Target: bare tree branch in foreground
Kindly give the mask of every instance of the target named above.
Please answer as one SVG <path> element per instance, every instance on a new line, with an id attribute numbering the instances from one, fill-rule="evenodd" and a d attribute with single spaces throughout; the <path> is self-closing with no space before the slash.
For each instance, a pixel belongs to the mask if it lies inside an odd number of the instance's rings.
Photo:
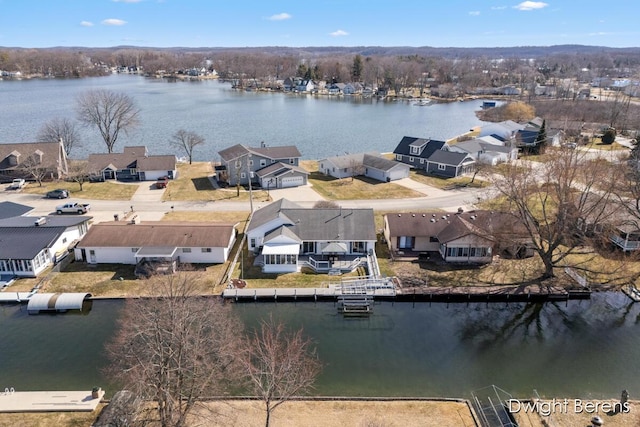
<path id="1" fill-rule="evenodd" d="M 271 317 L 261 323 L 260 329 L 255 331 L 247 340 L 241 361 L 248 381 L 248 392 L 257 394 L 265 402 L 266 420 L 265 425 L 269 427 L 271 414 L 276 408 L 293 397 L 303 395 L 311 389 L 315 380 L 321 369 L 321 364 L 310 340 L 304 337 L 302 329 L 289 334 L 282 323 L 278 323 Z"/>
<path id="2" fill-rule="evenodd" d="M 157 411 L 151 411 L 148 415 L 158 415 L 154 420 L 164 427 L 183 427 L 189 417 L 196 416 L 196 411 L 191 411 L 203 397 L 226 394 L 235 379 L 241 377 L 236 369 L 241 365 L 234 362 L 238 353 L 241 334 L 240 323 L 231 315 L 230 308 L 224 305 L 217 299 L 195 296 L 192 287 L 185 277 L 178 275 L 152 279 L 152 285 L 162 296 L 157 298 L 128 300 L 118 322 L 119 328 L 114 338 L 106 347 L 111 363 L 107 372 L 127 389 L 155 402 Z"/>

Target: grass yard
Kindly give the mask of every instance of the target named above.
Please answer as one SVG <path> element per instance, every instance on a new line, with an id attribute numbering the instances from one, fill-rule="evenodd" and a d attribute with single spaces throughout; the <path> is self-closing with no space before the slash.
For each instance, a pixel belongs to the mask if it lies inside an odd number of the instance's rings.
<path id="1" fill-rule="evenodd" d="M 74 182 L 56 181 L 51 182 L 44 182 L 41 188 L 37 183 L 31 182 L 23 188 L 23 192 L 31 194 L 40 194 L 44 197 L 47 192 L 56 189 L 66 189 L 70 191 L 70 198 L 102 200 L 130 200 L 138 188 L 138 183 L 122 183 L 113 181 L 99 182 L 94 183 L 86 182 L 82 185 L 84 190 L 80 191 L 80 185 Z"/>
<path id="2" fill-rule="evenodd" d="M 311 172 L 309 176 L 309 181 L 312 185 L 314 190 L 326 199 L 333 200 L 360 200 L 393 199 L 412 198 L 423 197 L 423 194 L 393 183 L 384 183 L 369 178 L 361 177 L 338 179 L 315 172 Z"/>
<path id="3" fill-rule="evenodd" d="M 411 170 L 410 177 L 414 181 L 440 189 L 447 189 L 459 187 L 483 188 L 488 186 L 489 182 L 483 180 L 478 176 L 471 182 L 472 178 L 468 176 L 464 176 L 453 178 L 443 178 L 425 174 L 421 171 Z"/>
<path id="4" fill-rule="evenodd" d="M 214 174 L 213 168 L 210 162 L 195 162 L 190 165 L 188 163 L 178 164 L 178 178 L 170 181 L 163 196 L 163 201 L 211 201 L 220 200 L 243 201 L 249 200 L 249 192 L 241 187 L 238 195 L 236 188 L 224 188 L 215 189 L 210 179 Z M 252 197 L 256 200 L 267 200 L 267 192 L 260 190 L 254 190 Z"/>

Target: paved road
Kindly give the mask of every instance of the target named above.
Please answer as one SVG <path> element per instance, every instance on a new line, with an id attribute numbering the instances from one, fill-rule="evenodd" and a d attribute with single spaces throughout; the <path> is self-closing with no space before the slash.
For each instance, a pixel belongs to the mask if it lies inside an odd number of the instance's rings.
<path id="1" fill-rule="evenodd" d="M 161 198 L 164 191 L 150 188 L 150 182 L 139 183 L 139 189 L 130 201 L 104 200 L 80 200 L 91 205 L 90 215 L 98 222 L 113 220 L 114 214 L 122 216 L 132 210 L 144 221 L 158 220 L 173 209 L 177 211 L 250 211 L 249 201 L 240 202 L 232 201 L 185 201 L 163 202 Z M 435 209 L 456 210 L 459 206 L 467 210 L 478 201 L 479 196 L 487 190 L 469 189 L 461 189 L 446 191 L 419 184 L 419 191 L 428 194 L 423 197 L 406 199 L 339 201 L 340 205 L 347 208 L 373 208 L 380 211 L 407 210 L 430 210 Z M 0 199 L 35 207 L 30 216 L 55 214 L 55 207 L 62 201 L 55 199 L 47 199 L 42 196 L 0 189 Z M 322 198 L 309 188 L 302 188 L 295 191 L 291 189 L 272 191 L 272 199 L 285 197 L 305 207 L 311 207 Z M 268 203 L 254 200 L 254 209 L 258 209 Z"/>

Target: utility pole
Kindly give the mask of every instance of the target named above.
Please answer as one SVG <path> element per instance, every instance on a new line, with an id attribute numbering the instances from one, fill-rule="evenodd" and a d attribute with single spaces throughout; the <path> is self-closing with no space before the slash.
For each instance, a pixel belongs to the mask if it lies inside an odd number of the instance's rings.
<path id="1" fill-rule="evenodd" d="M 253 208 L 252 191 L 252 179 L 250 167 L 250 163 L 251 153 L 247 153 L 246 155 L 247 157 L 247 161 L 246 159 L 247 165 L 247 173 L 249 189 L 250 213 L 252 216 L 253 212 Z"/>

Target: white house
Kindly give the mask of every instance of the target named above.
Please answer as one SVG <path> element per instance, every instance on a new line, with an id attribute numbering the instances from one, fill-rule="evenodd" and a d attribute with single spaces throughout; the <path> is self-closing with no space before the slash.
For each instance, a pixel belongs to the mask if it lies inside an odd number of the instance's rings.
<path id="1" fill-rule="evenodd" d="M 354 176 L 364 176 L 384 182 L 388 182 L 408 177 L 410 172 L 410 166 L 406 164 L 381 157 L 378 153 L 373 152 L 369 153 L 363 153 L 347 154 L 340 156 L 328 157 L 319 161 L 319 172 L 339 179 Z"/>
<path id="2" fill-rule="evenodd" d="M 161 221 L 136 223 L 136 222 L 115 221 L 95 224 L 75 248 L 75 260 L 94 264 L 110 263 L 121 264 L 137 264 L 144 261 L 157 261 L 200 264 L 225 263 L 236 239 L 236 232 L 233 224 L 227 224 L 206 222 L 177 222 Z"/>
<path id="3" fill-rule="evenodd" d="M 247 228 L 248 248 L 257 255 L 257 263 L 262 265 L 263 273 L 280 273 L 297 272 L 304 266 L 311 268 L 318 272 L 328 272 L 332 270 L 351 271 L 366 262 L 367 255 L 375 250 L 376 235 L 373 209 L 315 208 L 303 208 L 285 199 L 281 199 L 255 211 Z"/>
<path id="4" fill-rule="evenodd" d="M 67 255 L 70 245 L 81 238 L 87 231 L 92 217 L 86 216 L 45 216 L 41 217 L 29 216 L 18 216 L 0 220 L 0 273 L 23 277 L 35 277 L 52 265 Z"/>

